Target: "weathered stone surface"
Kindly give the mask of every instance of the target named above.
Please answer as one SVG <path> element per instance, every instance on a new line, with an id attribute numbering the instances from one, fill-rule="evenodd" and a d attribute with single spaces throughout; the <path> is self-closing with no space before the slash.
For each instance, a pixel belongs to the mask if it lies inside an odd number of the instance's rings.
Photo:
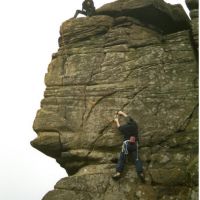
<path id="1" fill-rule="evenodd" d="M 48 155 L 56 158 L 56 157 L 60 156 L 61 149 L 62 145 L 60 141 L 60 137 L 58 132 L 39 132 L 38 135 L 39 137 L 35 139 L 35 140 L 31 142 L 31 145 L 41 151 Z"/>
<path id="2" fill-rule="evenodd" d="M 135 18 L 139 20 L 145 24 L 146 26 L 150 26 L 151 25 L 155 28 L 161 32 L 166 33 L 171 33 L 180 30 L 184 30 L 189 28 L 189 20 L 181 5 L 173 5 L 168 4 L 162 0 L 119 0 L 105 5 L 99 9 L 97 11 L 97 15 L 100 14 L 100 15 L 105 14 L 103 15 L 117 16 L 121 16 L 121 12 L 125 16 L 130 16 Z"/>
<path id="3" fill-rule="evenodd" d="M 161 21 L 169 17 L 176 25 L 177 21 L 172 19 L 170 12 L 174 7 L 159 1 L 147 1 L 138 1 L 134 0 L 124 1 L 120 0 L 98 9 L 98 15 L 88 18 L 78 18 L 65 21 L 60 28 L 59 49 L 53 56 L 48 68 L 48 72 L 45 77 L 46 89 L 41 105 L 41 109 L 37 112 L 33 127 L 38 136 L 31 144 L 36 148 L 47 155 L 53 157 L 67 171 L 70 176 L 62 179 L 55 185 L 55 189 L 44 196 L 43 200 L 85 199 L 106 200 L 132 200 L 136 199 L 143 200 L 165 199 L 196 200 L 198 195 L 198 77 L 196 49 L 194 42 L 194 37 L 191 33 L 190 26 L 175 29 L 170 26 L 169 31 L 159 32 L 160 25 L 156 23 L 150 23 L 145 14 L 149 6 L 154 9 L 159 9 L 159 16 Z M 140 155 L 144 163 L 146 178 L 146 184 L 141 184 L 133 167 L 129 158 L 122 179 L 117 182 L 113 181 L 111 177 L 114 172 L 117 159 L 121 148 L 122 138 L 113 122 L 113 116 L 117 110 L 124 110 L 137 121 L 140 131 Z M 180 15 L 179 21 L 187 21 L 185 15 Z M 138 8 L 138 16 L 126 13 L 135 13 Z M 145 16 L 142 20 L 138 17 L 141 13 Z M 101 11 L 105 15 L 100 15 Z"/>
<path id="4" fill-rule="evenodd" d="M 198 0 L 187 0 L 185 1 L 187 5 L 190 10 L 191 23 L 191 27 L 193 42 L 195 44 L 193 44 L 196 50 L 197 49 L 198 51 L 199 40 L 198 42 L 199 34 L 199 30 L 198 32 L 199 24 L 199 16 L 198 18 L 199 12 L 199 5 Z M 196 53 L 198 57 L 198 52 L 196 52 Z"/>

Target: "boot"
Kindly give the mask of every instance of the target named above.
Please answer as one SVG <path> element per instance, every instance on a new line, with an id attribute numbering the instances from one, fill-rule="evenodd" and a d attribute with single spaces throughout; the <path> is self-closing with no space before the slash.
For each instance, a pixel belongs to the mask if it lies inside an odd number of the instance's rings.
<path id="1" fill-rule="evenodd" d="M 142 172 L 138 174 L 139 177 L 143 184 L 144 182 L 145 184 L 145 176 L 143 172 Z"/>
<path id="2" fill-rule="evenodd" d="M 121 173 L 120 172 L 116 172 L 112 177 L 114 180 L 118 180 L 121 176 Z"/>

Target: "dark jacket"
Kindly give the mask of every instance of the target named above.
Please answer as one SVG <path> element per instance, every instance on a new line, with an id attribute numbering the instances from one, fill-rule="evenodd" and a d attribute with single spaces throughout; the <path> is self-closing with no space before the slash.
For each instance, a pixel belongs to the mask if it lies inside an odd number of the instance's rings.
<path id="1" fill-rule="evenodd" d="M 82 4 L 82 9 L 86 11 L 86 12 L 90 11 L 88 12 L 94 12 L 95 10 L 94 4 L 92 0 L 85 0 Z"/>
<path id="2" fill-rule="evenodd" d="M 123 134 L 124 138 L 123 140 L 126 141 L 124 140 L 129 140 L 130 138 L 130 136 L 135 136 L 137 142 L 138 140 L 139 142 L 138 133 L 138 127 L 136 123 L 132 118 L 131 121 L 130 121 L 126 124 L 119 127 L 120 132 Z"/>

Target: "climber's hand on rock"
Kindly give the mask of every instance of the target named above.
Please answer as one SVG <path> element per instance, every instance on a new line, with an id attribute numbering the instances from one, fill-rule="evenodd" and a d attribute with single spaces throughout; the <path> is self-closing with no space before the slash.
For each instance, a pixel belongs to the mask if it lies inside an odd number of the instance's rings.
<path id="1" fill-rule="evenodd" d="M 118 117 L 116 118 L 114 118 L 114 122 L 116 123 L 117 127 L 120 127 L 120 125 Z"/>
<path id="2" fill-rule="evenodd" d="M 122 111 L 118 111 L 117 114 L 119 115 L 123 115 L 123 112 Z"/>
<path id="3" fill-rule="evenodd" d="M 120 121 L 119 120 L 118 118 L 114 118 L 114 120 L 116 123 Z"/>
<path id="4" fill-rule="evenodd" d="M 123 115 L 121 116 L 127 117 L 128 115 L 122 111 L 118 111 L 118 115 Z"/>

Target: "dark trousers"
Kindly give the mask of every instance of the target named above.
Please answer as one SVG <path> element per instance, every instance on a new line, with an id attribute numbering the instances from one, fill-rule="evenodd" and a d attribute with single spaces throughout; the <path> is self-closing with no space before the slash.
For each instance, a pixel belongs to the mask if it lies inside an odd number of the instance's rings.
<path id="1" fill-rule="evenodd" d="M 137 155 L 137 148 L 136 144 L 128 144 L 127 146 L 128 154 L 130 154 L 132 158 L 135 165 L 137 174 L 139 174 L 143 172 L 143 166 L 141 161 Z M 126 156 L 125 152 L 121 152 L 120 154 L 116 168 L 116 171 L 121 173 L 123 171 L 125 164 L 126 158 L 127 154 Z"/>
<path id="2" fill-rule="evenodd" d="M 86 16 L 92 16 L 94 14 L 95 10 L 89 9 L 87 11 L 83 10 L 76 10 L 76 12 L 74 16 L 75 19 L 78 15 L 78 14 L 82 14 Z"/>
<path id="3" fill-rule="evenodd" d="M 79 14 L 87 15 L 86 11 L 80 10 L 76 10 L 76 12 L 74 16 L 75 19 L 78 15 Z"/>

